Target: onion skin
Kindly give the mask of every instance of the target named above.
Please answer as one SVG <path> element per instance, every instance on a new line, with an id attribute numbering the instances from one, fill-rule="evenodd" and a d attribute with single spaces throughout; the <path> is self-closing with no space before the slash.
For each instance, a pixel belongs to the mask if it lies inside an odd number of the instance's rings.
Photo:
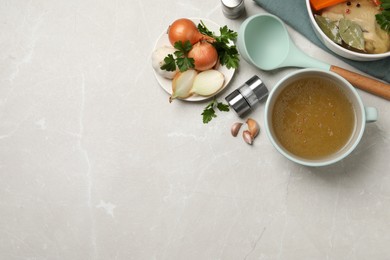
<path id="1" fill-rule="evenodd" d="M 194 60 L 195 69 L 199 71 L 203 71 L 208 70 L 214 67 L 216 64 L 218 60 L 218 54 L 214 46 L 208 42 L 206 41 L 200 41 L 194 45 L 188 54 L 188 58 L 193 58 Z"/>
<path id="2" fill-rule="evenodd" d="M 168 31 L 168 37 L 170 42 L 173 47 L 176 42 L 180 41 L 183 43 L 187 42 L 185 41 L 190 41 L 191 45 L 193 45 L 198 42 L 202 40 L 206 40 L 210 42 L 214 42 L 215 40 L 213 37 L 200 33 L 197 27 L 193 21 L 187 18 L 181 18 L 176 20 L 169 26 Z"/>
<path id="3" fill-rule="evenodd" d="M 189 19 L 185 18 L 181 18 L 176 20 L 170 25 L 170 26 L 168 30 L 168 38 L 173 47 L 176 41 L 182 41 L 182 43 L 184 43 L 189 40 L 192 45 L 198 42 L 202 39 L 204 35 L 199 32 L 194 22 Z"/>

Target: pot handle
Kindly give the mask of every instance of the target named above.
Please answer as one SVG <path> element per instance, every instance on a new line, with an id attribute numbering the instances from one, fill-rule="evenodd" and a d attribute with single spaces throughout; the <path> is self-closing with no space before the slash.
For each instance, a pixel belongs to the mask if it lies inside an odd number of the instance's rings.
<path id="1" fill-rule="evenodd" d="M 331 65 L 330 70 L 338 74 L 343 77 L 351 83 L 351 84 L 360 89 L 389 100 L 390 100 L 390 84 L 385 83 L 375 79 L 353 72 L 347 70 L 333 65 Z"/>

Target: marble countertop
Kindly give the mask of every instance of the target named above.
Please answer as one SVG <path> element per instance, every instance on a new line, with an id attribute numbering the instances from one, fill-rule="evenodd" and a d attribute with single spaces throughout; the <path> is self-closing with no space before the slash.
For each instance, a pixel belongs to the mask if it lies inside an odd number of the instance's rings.
<path id="1" fill-rule="evenodd" d="M 245 17 L 235 20 L 226 19 L 222 14 L 220 1 L 156 1 L 74 1 L 4 1 L 0 5 L 0 259 L 223 259 L 390 259 L 390 107 L 388 101 L 358 90 L 364 103 L 379 110 L 379 121 L 369 124 L 359 146 L 349 157 L 334 165 L 321 168 L 304 167 L 291 162 L 279 154 L 262 131 L 251 147 L 240 138 L 230 136 L 230 125 L 240 120 L 234 112 L 221 113 L 207 125 L 202 123 L 201 113 L 209 101 L 168 103 L 168 95 L 156 81 L 151 64 L 151 53 L 158 37 L 174 19 L 181 17 L 204 17 L 237 31 Z M 242 60 L 229 86 L 217 96 L 220 100 L 252 76 L 259 75 L 270 89 L 286 74 L 297 69 L 291 68 L 268 72 L 258 70 Z M 322 60 L 349 69 L 354 69 L 311 43 L 289 27 L 292 39 L 305 52 Z M 246 16 L 266 12 L 250 0 L 246 0 Z M 249 115 L 258 120 L 263 131 L 264 103 Z"/>

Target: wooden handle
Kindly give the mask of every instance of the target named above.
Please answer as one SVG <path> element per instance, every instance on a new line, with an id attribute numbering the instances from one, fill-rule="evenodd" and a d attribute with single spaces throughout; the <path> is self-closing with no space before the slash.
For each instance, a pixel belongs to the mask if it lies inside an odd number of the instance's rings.
<path id="1" fill-rule="evenodd" d="M 339 67 L 331 65 L 333 66 L 330 67 L 330 71 L 334 72 L 343 77 L 351 83 L 351 84 L 360 89 L 389 100 L 390 100 L 390 84 L 387 84 L 383 82 L 355 73 Z"/>

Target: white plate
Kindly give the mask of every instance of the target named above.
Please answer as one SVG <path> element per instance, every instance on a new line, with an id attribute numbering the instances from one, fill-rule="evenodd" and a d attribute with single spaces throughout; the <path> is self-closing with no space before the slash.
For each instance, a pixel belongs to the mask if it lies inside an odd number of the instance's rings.
<path id="1" fill-rule="evenodd" d="M 225 81 L 223 86 L 218 92 L 211 96 L 203 97 L 205 96 L 194 95 L 188 98 L 181 100 L 190 101 L 199 101 L 208 99 L 212 97 L 222 91 L 229 83 L 234 75 L 235 69 L 228 69 L 224 66 L 219 66 L 218 70 L 225 75 Z M 210 20 L 202 18 L 189 18 L 197 25 L 202 21 L 209 30 L 213 32 L 217 35 L 219 35 L 220 26 L 214 22 Z M 170 95 L 172 94 L 172 80 L 164 78 L 160 75 L 154 70 L 155 76 L 161 87 Z M 169 41 L 167 31 L 166 33 L 166 29 L 161 35 L 157 41 L 155 45 L 154 50 L 158 48 L 166 45 L 171 46 Z"/>

